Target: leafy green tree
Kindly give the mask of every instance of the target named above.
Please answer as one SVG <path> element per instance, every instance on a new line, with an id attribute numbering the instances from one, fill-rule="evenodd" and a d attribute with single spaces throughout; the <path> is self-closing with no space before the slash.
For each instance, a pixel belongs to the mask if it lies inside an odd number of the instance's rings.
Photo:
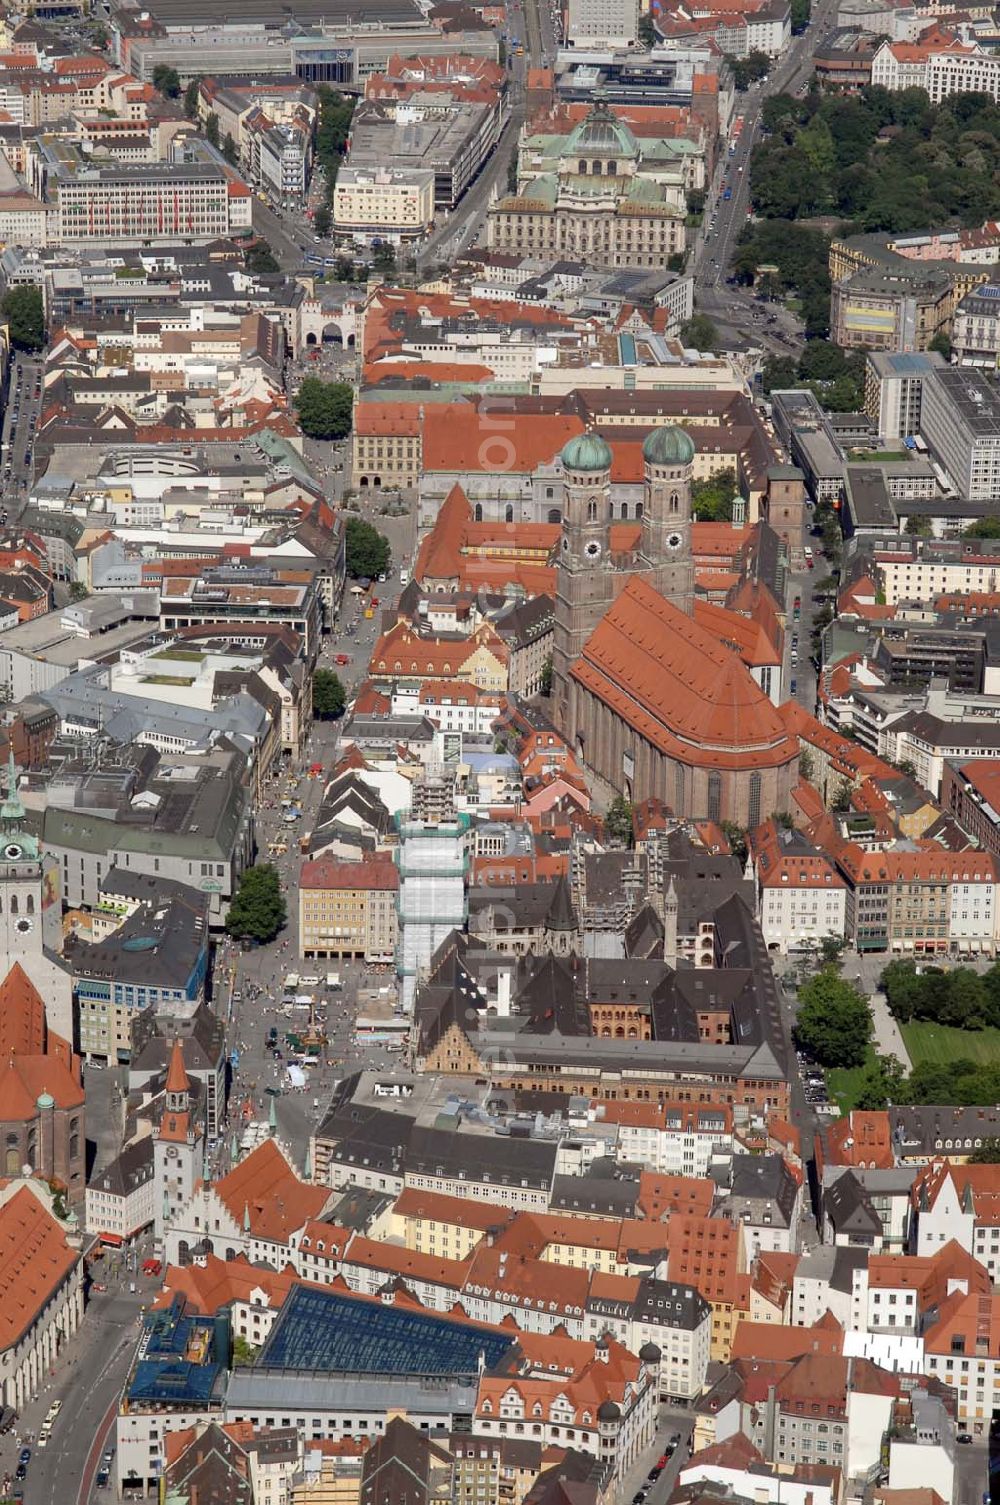
<path id="1" fill-rule="evenodd" d="M 228 933 L 238 939 L 251 939 L 263 944 L 272 941 L 286 922 L 287 910 L 277 870 L 270 864 L 258 864 L 243 870 L 238 889 L 230 904 L 226 925 Z"/>
<path id="2" fill-rule="evenodd" d="M 518 186 L 518 154 L 515 148 L 511 153 L 509 157 L 507 166 L 506 183 L 508 193 L 516 193 Z"/>
<path id="3" fill-rule="evenodd" d="M 842 962 L 843 954 L 847 943 L 844 937 L 833 932 L 819 939 L 819 951 L 823 967 L 831 967 L 839 970 Z"/>
<path id="4" fill-rule="evenodd" d="M 810 0 L 791 0 L 790 13 L 790 22 L 793 33 L 797 35 L 806 29 L 811 13 L 811 5 Z"/>
<path id="5" fill-rule="evenodd" d="M 373 260 L 374 267 L 385 276 L 389 276 L 396 271 L 397 262 L 396 251 L 392 244 L 386 241 L 381 241 L 375 249 Z"/>
<path id="6" fill-rule="evenodd" d="M 638 39 L 644 48 L 650 49 L 656 44 L 657 35 L 652 15 L 649 11 L 641 13 L 638 25 Z"/>
<path id="7" fill-rule="evenodd" d="M 708 478 L 691 483 L 692 513 L 698 521 L 730 521 L 732 517 L 732 506 L 737 487 L 735 472 L 731 466 Z"/>
<path id="8" fill-rule="evenodd" d="M 73 581 L 70 585 L 69 595 L 72 602 L 80 601 L 87 598 L 90 593 L 86 585 L 80 581 Z"/>
<path id="9" fill-rule="evenodd" d="M 7 290 L 0 301 L 0 310 L 8 324 L 11 342 L 15 349 L 28 352 L 40 350 L 45 342 L 45 328 L 43 294 L 40 286 L 16 285 Z"/>
<path id="10" fill-rule="evenodd" d="M 690 189 L 686 195 L 686 207 L 689 215 L 701 215 L 704 211 L 706 200 L 706 191 L 703 189 Z"/>
<path id="11" fill-rule="evenodd" d="M 316 211 L 314 219 L 315 233 L 323 238 L 328 237 L 332 228 L 333 220 L 332 211 L 328 205 L 322 204 Z"/>
<path id="12" fill-rule="evenodd" d="M 222 153 L 227 162 L 234 167 L 238 164 L 238 149 L 230 133 L 226 133 L 222 146 Z"/>
<path id="13" fill-rule="evenodd" d="M 270 246 L 262 240 L 258 240 L 245 251 L 245 267 L 248 272 L 258 275 L 268 275 L 280 272 L 280 266 Z"/>
<path id="14" fill-rule="evenodd" d="M 761 376 L 763 391 L 768 394 L 773 391 L 794 388 L 798 385 L 798 372 L 795 360 L 790 357 L 767 356 L 763 363 Z"/>
<path id="15" fill-rule="evenodd" d="M 964 531 L 964 536 L 970 538 L 995 539 L 1000 537 L 1000 516 L 988 516 L 977 520 Z"/>
<path id="16" fill-rule="evenodd" d="M 355 102 L 351 96 L 343 95 L 326 84 L 320 84 L 317 89 L 318 103 L 318 115 L 315 146 L 317 160 L 326 174 L 328 188 L 332 188 L 347 144 Z"/>
<path id="17" fill-rule="evenodd" d="M 719 824 L 728 841 L 732 854 L 742 865 L 746 862 L 748 851 L 747 835 L 746 830 L 735 822 L 723 819 Z"/>
<path id="18" fill-rule="evenodd" d="M 251 1344 L 241 1335 L 236 1335 L 233 1341 L 233 1360 L 234 1366 L 245 1367 L 253 1363 L 258 1351 L 257 1347 Z"/>
<path id="19" fill-rule="evenodd" d="M 719 349 L 719 334 L 716 326 L 710 318 L 703 314 L 695 314 L 692 318 L 684 322 L 680 329 L 680 338 L 683 345 L 702 351 L 713 351 Z"/>
<path id="20" fill-rule="evenodd" d="M 1000 1139 L 993 1136 L 984 1140 L 981 1146 L 973 1150 L 971 1154 L 967 1157 L 970 1164 L 1000 1164 Z"/>
<path id="21" fill-rule="evenodd" d="M 168 98 L 174 99 L 179 97 L 181 93 L 181 82 L 176 69 L 167 65 L 161 64 L 154 67 L 152 74 L 152 84 L 163 95 Z"/>
<path id="22" fill-rule="evenodd" d="M 346 694 L 343 684 L 335 672 L 325 669 L 318 669 L 313 676 L 313 713 L 316 718 L 322 720 L 336 719 L 343 714 L 346 704 Z"/>
<path id="23" fill-rule="evenodd" d="M 183 110 L 188 119 L 197 120 L 199 113 L 199 91 L 202 80 L 198 77 L 191 80 L 184 91 Z"/>
<path id="24" fill-rule="evenodd" d="M 800 1044 L 818 1063 L 826 1067 L 857 1067 L 864 1062 L 872 1030 L 872 1019 L 868 1003 L 855 988 L 840 977 L 834 968 L 827 966 L 800 988 L 795 1031 Z"/>
<path id="25" fill-rule="evenodd" d="M 879 1056 L 865 1067 L 857 1093 L 856 1107 L 865 1111 L 879 1111 L 902 1100 L 905 1079 L 903 1069 L 895 1056 Z"/>
<path id="26" fill-rule="evenodd" d="M 360 518 L 352 516 L 346 524 L 346 572 L 354 579 L 377 579 L 379 575 L 388 572 L 391 559 L 391 547 L 387 538 L 374 527 Z"/>
<path id="27" fill-rule="evenodd" d="M 553 680 L 553 659 L 550 653 L 543 664 L 540 679 L 540 693 L 545 696 L 549 696 L 551 692 Z"/>
<path id="28" fill-rule="evenodd" d="M 807 781 L 811 781 L 814 775 L 815 769 L 814 759 L 811 750 L 807 747 L 803 746 L 800 752 L 799 761 L 799 773 L 801 778 Z"/>
<path id="29" fill-rule="evenodd" d="M 220 126 L 218 115 L 214 112 L 210 112 L 207 117 L 205 123 L 205 134 L 210 143 L 218 149 L 220 146 Z"/>
<path id="30" fill-rule="evenodd" d="M 941 354 L 945 360 L 950 361 L 952 354 L 952 344 L 947 335 L 943 332 L 937 332 L 928 343 L 927 347 L 929 351 L 933 351 Z"/>
<path id="31" fill-rule="evenodd" d="M 316 377 L 307 377 L 301 384 L 295 398 L 295 404 L 300 426 L 308 437 L 318 440 L 340 440 L 350 432 L 352 419 L 353 389 L 350 384 L 342 382 L 328 382 Z"/>
<path id="32" fill-rule="evenodd" d="M 847 779 L 842 779 L 835 790 L 831 802 L 831 809 L 835 812 L 845 812 L 851 808 L 852 785 Z"/>
<path id="33" fill-rule="evenodd" d="M 604 826 L 606 837 L 624 846 L 632 846 L 634 838 L 633 808 L 630 802 L 622 795 L 618 795 L 612 802 L 604 818 Z"/>
<path id="34" fill-rule="evenodd" d="M 766 76 L 771 66 L 771 61 L 766 53 L 756 50 L 741 59 L 728 54 L 726 61 L 732 73 L 737 90 L 745 90 L 754 82 Z"/>

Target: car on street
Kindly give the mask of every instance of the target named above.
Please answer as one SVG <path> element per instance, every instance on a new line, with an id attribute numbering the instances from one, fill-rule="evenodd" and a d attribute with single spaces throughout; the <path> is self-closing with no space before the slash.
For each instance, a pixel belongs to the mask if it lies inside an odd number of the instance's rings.
<path id="1" fill-rule="evenodd" d="M 19 1463 L 15 1472 L 15 1479 L 20 1481 L 26 1479 L 27 1469 L 25 1464 Z"/>
<path id="2" fill-rule="evenodd" d="M 32 1455 L 30 1447 L 23 1447 L 19 1454 L 19 1463 L 20 1463 L 26 1466 L 30 1461 Z"/>

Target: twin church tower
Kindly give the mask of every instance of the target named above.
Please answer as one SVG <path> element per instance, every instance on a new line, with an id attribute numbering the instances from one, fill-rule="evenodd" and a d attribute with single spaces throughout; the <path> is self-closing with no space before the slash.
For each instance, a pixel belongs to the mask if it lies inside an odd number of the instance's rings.
<path id="1" fill-rule="evenodd" d="M 614 456 L 605 440 L 591 431 L 575 437 L 563 447 L 564 495 L 553 643 L 553 693 L 556 724 L 571 735 L 575 721 L 570 671 L 592 633 L 631 578 L 640 577 L 687 616 L 693 611 L 694 571 L 691 544 L 691 483 L 695 444 L 680 427 L 668 426 L 652 430 L 643 443 L 643 496 L 634 521 L 614 518 L 611 471 Z"/>

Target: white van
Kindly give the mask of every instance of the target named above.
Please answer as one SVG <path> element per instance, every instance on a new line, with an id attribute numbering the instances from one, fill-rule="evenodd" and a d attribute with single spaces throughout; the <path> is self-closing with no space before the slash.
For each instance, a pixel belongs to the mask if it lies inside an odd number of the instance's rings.
<path id="1" fill-rule="evenodd" d="M 341 989 L 341 982 L 339 972 L 335 971 L 328 971 L 326 975 L 326 985 L 329 990 L 336 991 Z"/>
<path id="2" fill-rule="evenodd" d="M 409 583 L 410 574 L 409 570 L 403 566 L 399 572 L 399 578 L 401 586 L 405 586 Z"/>
<path id="3" fill-rule="evenodd" d="M 317 975 L 303 975 L 300 980 L 300 986 L 304 989 L 321 987 L 321 978 Z"/>

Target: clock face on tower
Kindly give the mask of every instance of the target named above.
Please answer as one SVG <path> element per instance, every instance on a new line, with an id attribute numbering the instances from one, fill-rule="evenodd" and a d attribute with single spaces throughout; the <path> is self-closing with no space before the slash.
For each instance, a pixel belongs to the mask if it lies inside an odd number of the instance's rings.
<path id="1" fill-rule="evenodd" d="M 591 540 L 586 544 L 584 552 L 586 556 L 591 559 L 597 559 L 601 553 L 601 544 L 596 540 Z"/>
<path id="2" fill-rule="evenodd" d="M 14 927 L 17 932 L 22 935 L 27 935 L 33 930 L 34 922 L 31 918 L 23 917 L 17 920 Z"/>
<path id="3" fill-rule="evenodd" d="M 676 551 L 681 547 L 683 540 L 681 534 L 677 532 L 673 532 L 667 536 L 665 541 L 666 547 L 672 551 Z"/>

